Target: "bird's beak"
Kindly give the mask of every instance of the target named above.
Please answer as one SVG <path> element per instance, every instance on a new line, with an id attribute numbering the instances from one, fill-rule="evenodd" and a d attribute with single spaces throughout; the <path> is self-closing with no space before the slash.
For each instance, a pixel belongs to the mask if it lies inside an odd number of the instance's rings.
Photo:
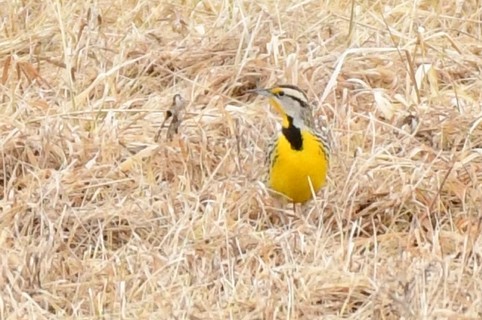
<path id="1" fill-rule="evenodd" d="M 246 93 L 254 93 L 267 97 L 271 96 L 271 94 L 269 90 L 267 89 L 253 89 L 251 90 L 247 90 Z"/>

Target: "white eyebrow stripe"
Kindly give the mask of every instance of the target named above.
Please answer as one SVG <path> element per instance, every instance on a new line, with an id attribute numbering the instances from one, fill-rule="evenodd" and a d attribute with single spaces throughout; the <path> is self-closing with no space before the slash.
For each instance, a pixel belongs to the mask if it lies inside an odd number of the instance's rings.
<path id="1" fill-rule="evenodd" d="M 295 89 L 285 88 L 283 89 L 284 95 L 285 97 L 295 101 L 302 107 L 304 108 L 309 107 L 309 103 L 308 102 L 305 94 L 304 93 L 297 90 Z"/>
<path id="2" fill-rule="evenodd" d="M 304 101 L 302 102 L 308 103 L 306 95 L 302 92 L 301 91 L 289 88 L 283 88 L 285 95 L 292 97 L 297 100 Z"/>

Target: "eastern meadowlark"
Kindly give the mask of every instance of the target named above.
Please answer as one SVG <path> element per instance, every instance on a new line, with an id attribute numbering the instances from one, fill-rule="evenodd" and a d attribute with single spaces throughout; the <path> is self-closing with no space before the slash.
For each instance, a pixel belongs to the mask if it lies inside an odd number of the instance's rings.
<path id="1" fill-rule="evenodd" d="M 288 85 L 281 85 L 270 88 L 252 90 L 250 91 L 268 97 L 271 105 L 282 116 L 281 130 L 274 141 L 270 146 L 267 158 L 269 169 L 268 185 L 271 189 L 283 195 L 294 203 L 303 203 L 311 199 L 318 190 L 325 185 L 329 162 L 329 147 L 326 138 L 315 131 L 312 113 L 306 94 L 296 86 Z"/>

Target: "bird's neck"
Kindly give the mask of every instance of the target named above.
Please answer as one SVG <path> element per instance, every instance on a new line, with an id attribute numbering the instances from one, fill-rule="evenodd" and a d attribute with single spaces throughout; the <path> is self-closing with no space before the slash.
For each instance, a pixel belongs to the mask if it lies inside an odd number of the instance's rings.
<path id="1" fill-rule="evenodd" d="M 295 124 L 294 119 L 290 116 L 285 115 L 283 118 L 282 127 L 282 133 L 286 139 L 287 139 L 290 144 L 292 149 L 294 150 L 298 150 L 298 151 L 303 149 L 303 142 L 300 125 L 299 124 Z"/>

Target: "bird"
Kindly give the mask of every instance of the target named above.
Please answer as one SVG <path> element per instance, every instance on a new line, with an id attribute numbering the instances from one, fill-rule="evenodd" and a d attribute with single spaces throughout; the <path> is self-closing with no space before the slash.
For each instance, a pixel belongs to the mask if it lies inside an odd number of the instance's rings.
<path id="1" fill-rule="evenodd" d="M 313 198 L 314 194 L 326 184 L 327 173 L 329 168 L 329 159 L 330 151 L 328 139 L 315 130 L 312 112 L 307 96 L 302 90 L 293 85 L 285 84 L 263 89 L 254 89 L 248 91 L 268 98 L 271 105 L 281 117 L 281 129 L 269 145 L 266 160 L 268 167 L 268 187 L 292 202 L 294 210 L 296 203 L 305 203 Z"/>

